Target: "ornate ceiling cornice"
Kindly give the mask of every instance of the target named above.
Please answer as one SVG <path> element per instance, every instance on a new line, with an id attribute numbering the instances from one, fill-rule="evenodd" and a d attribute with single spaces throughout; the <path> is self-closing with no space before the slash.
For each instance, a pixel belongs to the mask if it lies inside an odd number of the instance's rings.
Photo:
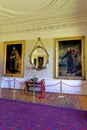
<path id="1" fill-rule="evenodd" d="M 41 0 L 37 0 L 37 2 L 34 0 L 19 0 L 19 3 L 22 3 L 20 4 L 18 4 L 18 0 L 13 1 L 11 0 L 10 0 L 3 2 L 3 0 L 0 0 L 0 35 L 18 34 L 19 32 L 20 34 L 34 32 L 51 30 L 60 29 L 68 27 L 80 26 L 80 23 L 85 26 L 87 25 L 87 15 L 86 0 L 80 1 L 80 4 L 76 2 L 78 2 L 78 0 L 45 0 L 47 1 Z M 30 3 L 32 4 L 29 4 Z"/>
<path id="2" fill-rule="evenodd" d="M 54 31 L 63 29 L 68 28 L 66 29 L 70 28 L 79 27 L 83 27 L 83 30 L 87 25 L 87 21 L 82 22 L 84 21 L 80 22 L 79 21 L 77 22 L 65 23 L 59 24 L 55 24 L 43 26 L 31 27 L 27 28 L 29 27 L 25 28 L 22 28 L 16 29 L 5 31 L 0 32 L 0 35 L 7 35 L 5 36 L 10 35 L 19 35 L 31 33 L 40 32 L 52 31 L 56 30 Z"/>

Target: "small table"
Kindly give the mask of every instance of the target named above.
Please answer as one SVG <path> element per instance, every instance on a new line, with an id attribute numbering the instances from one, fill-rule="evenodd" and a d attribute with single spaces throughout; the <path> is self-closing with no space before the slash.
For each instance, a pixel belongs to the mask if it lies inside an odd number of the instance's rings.
<path id="1" fill-rule="evenodd" d="M 45 82 L 43 78 L 41 81 L 36 81 L 34 82 L 30 80 L 26 81 L 25 82 L 26 86 L 25 90 L 26 88 L 28 92 L 30 86 L 36 87 L 34 86 L 40 86 L 40 94 L 39 98 L 43 99 L 44 98 L 45 98 L 44 94 L 45 90 Z"/>

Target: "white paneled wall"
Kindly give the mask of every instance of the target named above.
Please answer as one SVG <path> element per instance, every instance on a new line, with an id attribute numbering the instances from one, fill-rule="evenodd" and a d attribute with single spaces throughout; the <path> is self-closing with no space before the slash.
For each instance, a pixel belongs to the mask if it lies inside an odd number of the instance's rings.
<path id="1" fill-rule="evenodd" d="M 28 31 L 25 29 L 26 30 L 15 31 L 17 30 L 8 33 L 8 32 L 9 31 L 0 33 L 0 76 L 7 80 L 11 80 L 7 77 L 3 77 L 3 69 L 4 51 L 4 41 L 24 40 L 25 40 L 24 61 L 24 76 L 25 77 L 16 79 L 18 82 L 15 83 L 15 87 L 18 88 L 23 88 L 24 86 L 24 84 L 20 84 L 20 83 L 25 81 L 28 78 L 32 78 L 34 75 L 42 80 L 44 77 L 46 85 L 53 84 L 57 83 L 59 80 L 55 79 L 55 66 L 56 68 L 55 61 L 56 60 L 55 53 L 55 38 L 70 37 L 81 36 L 85 36 L 85 40 L 86 44 L 85 45 L 85 49 L 87 50 L 87 24 L 78 22 L 73 24 L 71 23 L 69 23 L 58 26 L 54 25 L 53 28 L 49 28 L 45 27 L 41 30 L 34 30 Z M 42 70 L 40 71 L 32 70 L 30 62 L 30 56 L 31 52 L 37 41 L 37 38 L 40 37 L 49 55 L 49 62 L 47 65 L 47 69 Z M 87 91 L 86 87 L 80 88 L 70 88 L 69 86 L 65 87 L 63 85 L 63 92 L 68 93 L 79 93 L 84 94 L 82 93 L 87 93 Z M 7 83 L 9 82 L 1 80 L 1 86 L 7 88 L 5 87 L 13 88 L 14 86 L 14 81 Z M 46 91 L 51 91 L 56 92 L 58 91 L 59 93 L 60 89 L 56 86 L 52 86 L 54 87 L 46 87 Z M 87 79 L 87 51 L 85 53 L 86 62 L 85 60 L 86 68 L 85 67 L 86 74 L 86 81 Z M 69 79 L 70 84 L 74 83 L 73 82 L 72 80 L 70 81 Z M 79 79 L 77 83 L 76 82 L 77 86 L 79 83 Z M 67 79 L 66 83 L 68 81 Z M 85 80 L 84 82 L 86 82 Z"/>
<path id="2" fill-rule="evenodd" d="M 30 62 L 30 56 L 31 52 L 33 49 L 37 41 L 38 40 L 31 41 L 33 40 L 28 41 L 27 39 L 25 46 L 25 60 L 24 64 L 25 62 L 24 67 L 24 77 L 33 77 L 35 75 L 39 78 L 53 78 L 54 74 L 53 76 L 54 67 L 55 66 L 53 66 L 56 59 L 54 57 L 54 40 L 52 39 L 45 39 L 47 40 L 42 40 L 43 44 L 44 44 L 45 48 L 47 51 L 49 55 L 49 62 L 46 66 L 46 69 L 40 70 L 42 71 L 33 70 L 31 65 Z"/>
<path id="3" fill-rule="evenodd" d="M 75 80 L 68 80 L 58 79 L 60 80 L 56 79 L 45 79 L 45 92 L 46 92 L 62 93 L 63 95 L 63 93 L 68 94 L 74 94 L 87 95 L 87 81 Z M 20 89 L 24 89 L 25 87 L 25 81 L 30 79 L 28 77 L 24 78 L 15 78 L 15 79 L 11 77 L 7 78 L 9 77 L 2 77 L 2 79 L 0 81 L 0 87 L 3 88 L 7 88 Z M 36 91 L 40 91 L 40 88 L 35 88 Z M 37 79 L 40 80 L 42 79 Z"/>

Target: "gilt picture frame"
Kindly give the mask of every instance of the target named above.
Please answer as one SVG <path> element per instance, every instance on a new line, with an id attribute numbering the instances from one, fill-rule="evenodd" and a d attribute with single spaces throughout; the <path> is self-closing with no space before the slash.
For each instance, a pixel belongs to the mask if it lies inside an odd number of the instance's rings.
<path id="1" fill-rule="evenodd" d="M 62 38 L 56 39 L 56 78 L 71 79 L 85 79 L 85 37 L 83 36 L 79 36 L 81 37 L 76 37 Z"/>
<path id="2" fill-rule="evenodd" d="M 25 41 L 23 40 L 19 40 L 17 41 L 10 41 L 4 42 L 4 56 L 3 71 L 3 76 L 7 76 L 18 77 L 23 77 L 24 73 L 23 71 L 24 69 L 24 47 Z"/>

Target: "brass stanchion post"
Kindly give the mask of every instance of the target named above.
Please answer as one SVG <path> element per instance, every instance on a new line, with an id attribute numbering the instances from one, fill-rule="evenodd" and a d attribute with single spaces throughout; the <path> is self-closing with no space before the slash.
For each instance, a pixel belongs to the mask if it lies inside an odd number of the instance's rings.
<path id="1" fill-rule="evenodd" d="M 15 89 L 15 77 L 13 75 L 14 81 L 14 86 L 13 95 L 13 99 L 15 99 L 16 93 L 17 91 Z"/>
<path id="2" fill-rule="evenodd" d="M 2 78 L 1 77 L 0 88 L 0 99 L 1 97 L 2 87 L 1 86 L 2 82 Z"/>
<path id="3" fill-rule="evenodd" d="M 65 98 L 64 97 L 62 94 L 62 81 L 60 81 L 60 95 L 57 97 L 61 98 Z"/>

